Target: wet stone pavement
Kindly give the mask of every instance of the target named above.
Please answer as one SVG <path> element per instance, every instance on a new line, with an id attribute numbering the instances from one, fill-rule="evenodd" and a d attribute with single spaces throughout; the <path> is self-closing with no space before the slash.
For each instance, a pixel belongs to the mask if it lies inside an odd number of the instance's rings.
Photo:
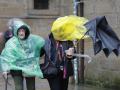
<path id="1" fill-rule="evenodd" d="M 98 87 L 88 86 L 83 86 L 77 85 L 69 84 L 69 86 L 68 90 L 110 90 L 110 89 L 96 88 Z M 45 79 L 40 79 L 36 78 L 36 90 L 50 90 L 48 83 Z M 14 84 L 12 79 L 10 75 L 8 79 L 8 80 L 10 84 L 9 86 L 8 84 L 8 89 L 6 90 L 14 90 Z M 5 82 L 1 74 L 0 75 L 0 90 L 5 90 Z M 26 87 L 27 86 L 24 86 L 25 89 L 23 90 L 26 90 Z M 25 85 L 25 82 L 24 84 Z M 112 90 L 112 89 L 111 88 L 111 90 Z"/>

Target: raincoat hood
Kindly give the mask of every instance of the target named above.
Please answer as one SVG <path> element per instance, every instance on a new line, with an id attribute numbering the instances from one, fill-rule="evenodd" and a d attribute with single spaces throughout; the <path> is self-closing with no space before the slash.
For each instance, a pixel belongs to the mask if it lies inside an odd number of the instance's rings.
<path id="1" fill-rule="evenodd" d="M 28 25 L 24 22 L 20 20 L 15 20 L 17 21 L 14 20 L 13 24 L 12 22 L 13 26 L 12 24 L 12 28 L 14 35 L 14 36 L 18 37 L 18 35 L 17 35 L 20 28 L 23 28 L 25 30 L 26 34 L 25 39 L 29 36 L 30 32 L 30 26 Z"/>

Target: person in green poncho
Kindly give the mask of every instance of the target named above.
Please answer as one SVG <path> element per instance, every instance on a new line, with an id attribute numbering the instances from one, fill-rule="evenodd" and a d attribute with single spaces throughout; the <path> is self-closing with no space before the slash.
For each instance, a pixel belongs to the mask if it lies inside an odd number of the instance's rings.
<path id="1" fill-rule="evenodd" d="M 5 45 L 5 47 L 2 52 L 0 56 L 0 62 L 2 69 L 3 72 L 10 72 L 13 78 L 15 85 L 15 90 L 24 90 L 23 81 L 24 77 L 26 79 L 27 89 L 28 90 L 35 90 L 35 78 L 36 76 L 42 78 L 43 78 L 43 75 L 41 69 L 39 67 L 39 62 L 40 58 L 41 50 L 44 45 L 45 42 L 43 38 L 39 36 L 31 34 L 30 33 L 30 27 L 25 23 L 21 20 L 17 20 L 12 23 L 13 24 L 12 27 L 14 34 L 14 36 L 7 41 Z"/>

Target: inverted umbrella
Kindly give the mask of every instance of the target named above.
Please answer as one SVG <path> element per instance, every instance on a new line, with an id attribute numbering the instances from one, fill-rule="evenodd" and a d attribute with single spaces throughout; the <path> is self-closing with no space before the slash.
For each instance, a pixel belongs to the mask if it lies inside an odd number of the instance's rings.
<path id="1" fill-rule="evenodd" d="M 97 17 L 91 20 L 85 24 L 85 26 L 88 30 L 87 35 L 89 35 L 92 39 L 93 40 L 94 54 L 96 54 L 100 52 L 102 49 L 107 57 L 108 57 L 111 52 L 114 52 L 118 57 L 120 45 L 120 41 L 116 34 L 112 29 L 108 23 L 105 16 L 100 16 L 102 17 Z"/>
<path id="2" fill-rule="evenodd" d="M 53 24 L 51 31 L 53 34 L 55 39 L 58 40 L 63 41 L 72 40 L 70 41 L 77 39 L 86 38 L 89 36 L 85 36 L 84 38 L 84 36 L 87 31 L 86 26 L 85 28 L 84 24 L 89 21 L 85 18 L 83 17 L 81 17 L 70 15 L 71 16 L 67 16 L 61 17 L 54 21 Z"/>

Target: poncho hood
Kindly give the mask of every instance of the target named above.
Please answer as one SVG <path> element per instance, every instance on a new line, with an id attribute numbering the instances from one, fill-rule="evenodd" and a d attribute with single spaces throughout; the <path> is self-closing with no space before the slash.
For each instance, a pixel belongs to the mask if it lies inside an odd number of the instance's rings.
<path id="1" fill-rule="evenodd" d="M 18 37 L 18 35 L 17 34 L 19 29 L 22 28 L 26 30 L 26 34 L 25 38 L 27 38 L 29 36 L 30 32 L 30 26 L 26 24 L 26 23 L 21 20 L 14 20 L 13 24 L 12 22 L 13 26 L 12 24 L 12 28 L 14 35 L 14 36 Z"/>

